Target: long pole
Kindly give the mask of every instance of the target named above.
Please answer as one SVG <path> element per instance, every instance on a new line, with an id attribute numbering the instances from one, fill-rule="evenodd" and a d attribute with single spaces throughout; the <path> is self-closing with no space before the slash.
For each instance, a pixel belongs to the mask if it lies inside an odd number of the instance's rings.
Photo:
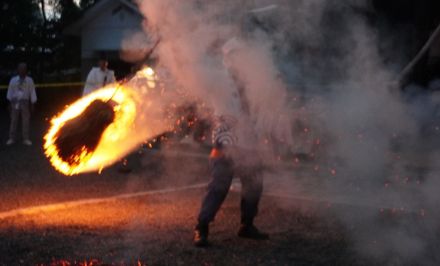
<path id="1" fill-rule="evenodd" d="M 403 87 L 406 83 L 408 81 L 409 75 L 413 69 L 416 65 L 423 57 L 429 49 L 434 41 L 435 41 L 437 37 L 440 37 L 440 23 L 422 48 L 413 59 L 400 73 L 398 77 L 397 82 L 399 88 Z"/>

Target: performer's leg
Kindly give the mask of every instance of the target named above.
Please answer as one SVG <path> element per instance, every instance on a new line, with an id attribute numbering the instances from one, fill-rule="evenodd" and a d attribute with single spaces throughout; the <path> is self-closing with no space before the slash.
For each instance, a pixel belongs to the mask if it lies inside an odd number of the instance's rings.
<path id="1" fill-rule="evenodd" d="M 198 222 L 204 224 L 208 224 L 213 221 L 217 212 L 221 206 L 229 190 L 232 180 L 233 176 L 232 161 L 224 157 L 210 159 L 210 170 L 212 179 L 208 186 L 207 192 L 202 202 L 202 204 L 198 218 Z"/>
<path id="2" fill-rule="evenodd" d="M 193 244 L 199 247 L 204 247 L 209 245 L 207 238 L 209 233 L 209 223 L 214 220 L 215 216 L 222 204 L 229 190 L 233 176 L 232 161 L 224 157 L 210 158 L 210 170 L 212 179 L 210 183 L 206 194 L 202 202 L 201 208 L 198 217 L 198 223 L 195 228 Z"/>
<path id="3" fill-rule="evenodd" d="M 252 171 L 252 170 L 245 173 L 241 177 L 242 188 L 241 203 L 241 226 L 237 236 L 260 240 L 268 239 L 268 235 L 264 233 L 257 229 L 254 225 L 254 219 L 258 212 L 258 207 L 262 193 L 263 187 L 263 181 L 262 176 L 259 170 Z"/>
<path id="4" fill-rule="evenodd" d="M 240 177 L 242 185 L 241 200 L 241 223 L 243 224 L 252 225 L 255 217 L 257 215 L 259 202 L 262 194 L 263 186 L 263 182 L 261 173 L 255 172 L 251 172 L 244 175 Z"/>

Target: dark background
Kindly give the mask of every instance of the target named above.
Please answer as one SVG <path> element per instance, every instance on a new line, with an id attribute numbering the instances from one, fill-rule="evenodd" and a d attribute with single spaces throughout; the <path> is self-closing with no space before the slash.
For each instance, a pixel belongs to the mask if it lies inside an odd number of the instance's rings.
<path id="1" fill-rule="evenodd" d="M 0 85 L 6 85 L 15 71 L 17 63 L 24 61 L 28 63 L 30 74 L 37 83 L 81 81 L 80 72 L 81 59 L 79 38 L 63 34 L 64 28 L 80 18 L 85 11 L 98 0 L 82 0 L 79 7 L 71 0 L 53 0 L 55 16 L 51 16 L 42 12 L 44 0 L 3 0 L 0 6 L 0 68 Z M 372 9 L 361 11 L 379 32 L 379 39 L 393 44 L 381 48 L 385 63 L 403 66 L 411 60 L 420 49 L 440 22 L 440 1 L 436 0 L 371 0 Z M 38 88 L 40 110 L 49 105 L 53 107 L 66 104 L 73 97 L 79 96 L 81 88 L 77 87 L 64 87 L 60 88 Z M 436 71 L 425 67 L 426 59 L 424 59 L 414 72 L 412 76 L 412 81 L 425 85 L 426 81 L 438 73 L 431 73 Z M 6 107 L 5 90 L 0 90 L 0 105 Z"/>

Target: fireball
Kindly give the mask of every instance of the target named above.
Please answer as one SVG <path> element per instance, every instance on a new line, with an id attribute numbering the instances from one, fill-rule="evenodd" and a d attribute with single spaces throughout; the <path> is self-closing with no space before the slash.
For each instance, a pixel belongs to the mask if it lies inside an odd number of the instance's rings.
<path id="1" fill-rule="evenodd" d="M 155 88 L 155 75 L 152 69 L 147 67 L 138 72 L 134 78 L 124 84 L 114 84 L 100 89 L 76 101 L 51 120 L 51 126 L 44 138 L 44 149 L 46 155 L 55 169 L 64 174 L 69 176 L 85 172 L 95 171 L 99 171 L 117 161 L 123 157 L 127 151 L 121 148 L 121 144 L 125 142 L 136 129 L 135 122 L 138 111 L 137 107 L 140 96 L 138 91 L 132 85 L 141 82 L 145 83 L 148 88 Z M 106 114 L 110 113 L 101 125 L 100 130 L 90 131 L 76 141 L 70 137 L 69 141 L 77 143 L 70 146 L 75 148 L 69 149 L 67 155 L 60 145 L 61 134 L 65 134 L 70 131 L 72 124 L 80 130 L 89 126 L 81 116 L 89 115 L 94 113 L 89 111 L 97 104 L 108 109 Z M 83 139 L 87 138 L 96 140 L 94 145 L 85 145 Z M 94 123 L 96 124 L 96 114 Z"/>

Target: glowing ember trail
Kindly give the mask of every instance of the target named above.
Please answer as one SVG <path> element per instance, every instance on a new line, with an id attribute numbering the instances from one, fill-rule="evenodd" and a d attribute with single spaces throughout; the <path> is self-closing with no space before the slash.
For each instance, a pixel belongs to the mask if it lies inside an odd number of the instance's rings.
<path id="1" fill-rule="evenodd" d="M 136 121 L 140 104 L 141 92 L 134 86 L 141 82 L 146 85 L 143 88 L 152 89 L 156 86 L 156 79 L 154 71 L 151 68 L 147 67 L 138 72 L 132 79 L 123 84 L 114 84 L 107 86 L 81 98 L 69 106 L 58 115 L 51 120 L 51 126 L 44 138 L 45 139 L 44 148 L 46 155 L 56 170 L 66 175 L 73 175 L 85 172 L 96 171 L 100 170 L 108 166 L 117 161 L 130 151 L 128 147 L 121 149 L 121 144 L 127 146 L 133 146 L 134 143 L 127 141 L 136 129 Z M 74 153 L 67 157 L 63 156 L 57 143 L 63 128 L 68 123 L 82 115 L 90 106 L 98 102 L 105 105 L 111 101 L 109 105 L 113 110 L 114 116 L 105 127 L 100 137 L 94 150 L 84 145 L 77 149 L 73 149 Z"/>

